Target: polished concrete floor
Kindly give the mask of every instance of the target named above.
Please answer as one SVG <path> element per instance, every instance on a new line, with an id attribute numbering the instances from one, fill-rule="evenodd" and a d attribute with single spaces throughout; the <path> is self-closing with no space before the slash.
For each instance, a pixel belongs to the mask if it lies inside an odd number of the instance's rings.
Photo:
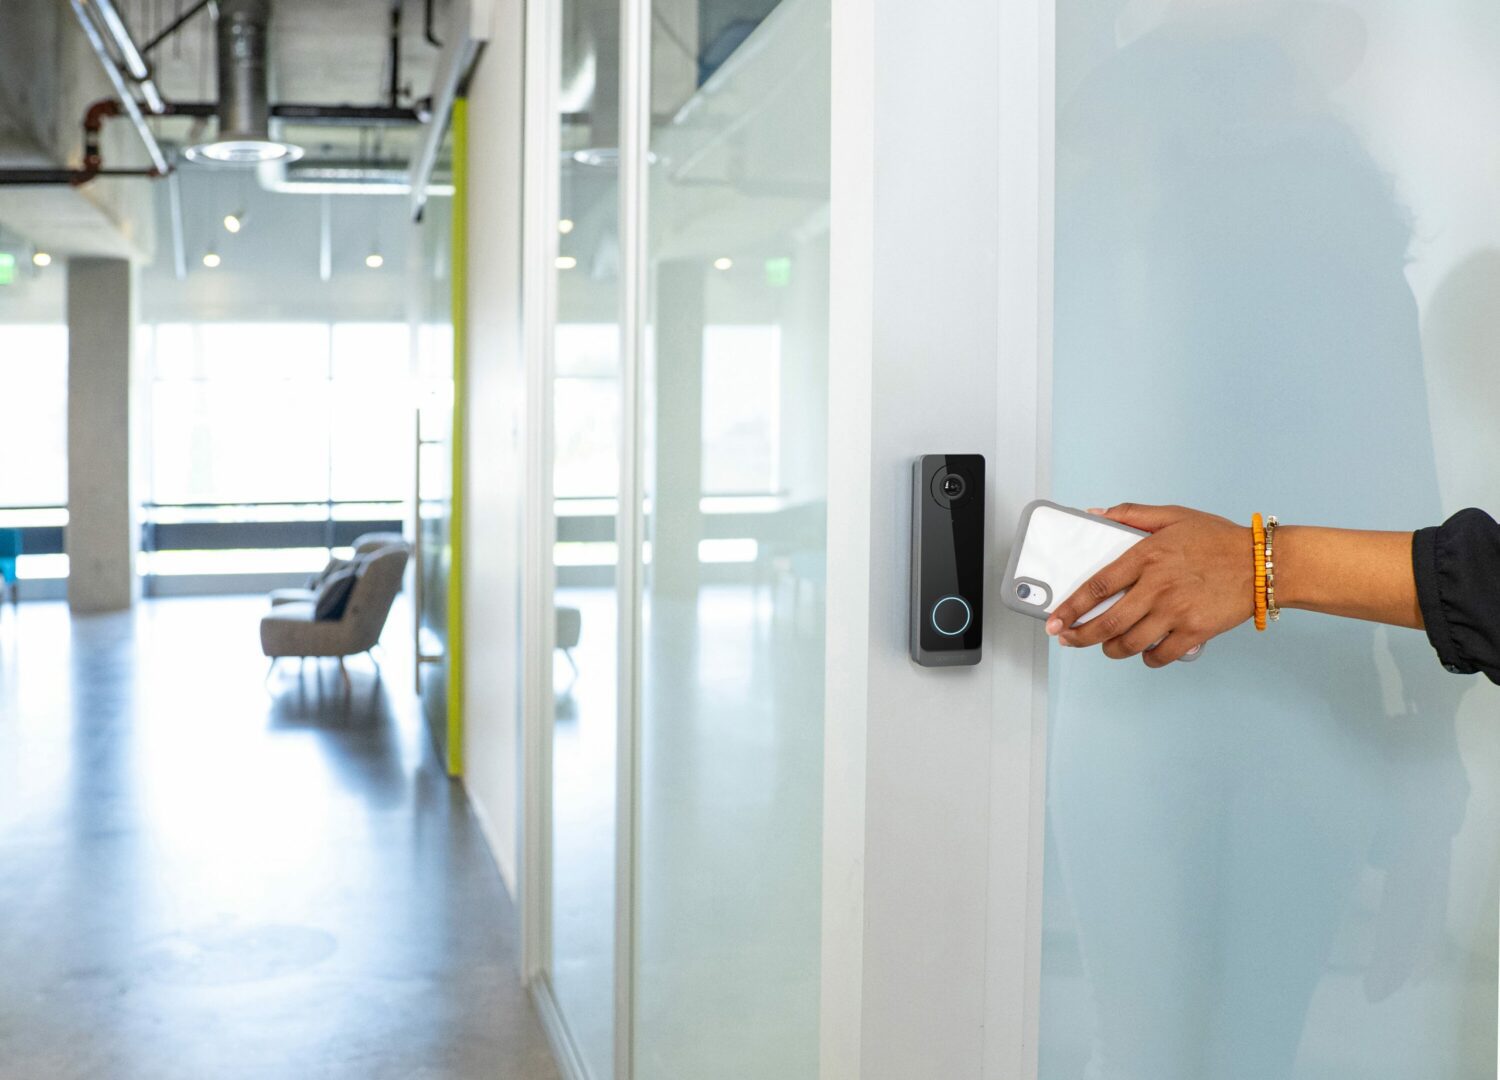
<path id="1" fill-rule="evenodd" d="M 266 680 L 255 631 L 263 600 L 151 600 L 132 613 L 72 619 L 61 604 L 38 603 L 0 612 L 0 1077 L 4 1080 L 282 1080 L 416 1080 L 557 1077 L 540 1024 L 518 980 L 516 917 L 459 788 L 444 777 L 416 717 L 403 612 L 393 613 L 383 678 L 364 657 L 351 663 L 353 692 L 346 698 L 334 667 L 301 676 L 292 662 Z"/>

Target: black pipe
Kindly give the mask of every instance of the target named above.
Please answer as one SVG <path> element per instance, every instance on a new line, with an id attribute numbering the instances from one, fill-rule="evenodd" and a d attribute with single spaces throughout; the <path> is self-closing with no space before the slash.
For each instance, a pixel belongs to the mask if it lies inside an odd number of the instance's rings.
<path id="1" fill-rule="evenodd" d="M 24 168 L 0 169 L 0 186 L 45 186 L 62 185 L 77 186 L 99 176 L 130 177 L 156 177 L 160 175 L 154 168 L 90 169 L 62 169 L 38 167 Z"/>
<path id="2" fill-rule="evenodd" d="M 298 103 L 283 103 L 270 106 L 271 117 L 298 123 L 338 125 L 386 125 L 419 124 L 425 121 L 420 109 L 379 105 L 333 105 Z M 168 102 L 164 115 L 209 118 L 217 116 L 217 105 L 210 102 Z"/>
<path id="3" fill-rule="evenodd" d="M 200 0 L 180 15 L 141 48 L 140 52 L 144 55 L 149 53 L 178 30 L 198 13 L 209 6 L 215 0 Z"/>
<path id="4" fill-rule="evenodd" d="M 435 0 L 425 0 L 424 27 L 425 38 L 429 44 L 436 48 L 442 49 L 442 43 L 434 34 L 434 10 Z"/>
<path id="5" fill-rule="evenodd" d="M 392 0 L 390 31 L 390 60 L 389 104 L 393 108 L 398 107 L 400 88 L 400 52 L 403 0 Z"/>

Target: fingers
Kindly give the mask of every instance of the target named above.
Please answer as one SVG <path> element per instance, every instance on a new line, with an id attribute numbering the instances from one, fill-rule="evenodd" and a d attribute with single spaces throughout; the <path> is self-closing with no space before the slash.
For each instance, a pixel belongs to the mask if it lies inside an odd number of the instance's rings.
<path id="1" fill-rule="evenodd" d="M 1187 512 L 1183 507 L 1172 505 L 1158 505 L 1122 503 L 1101 512 L 1103 516 L 1125 525 L 1148 532 L 1155 532 L 1182 518 Z"/>
<path id="2" fill-rule="evenodd" d="M 1151 599 L 1138 589 L 1132 589 L 1108 609 L 1090 620 L 1063 631 L 1059 639 L 1065 646 L 1082 648 L 1114 640 L 1126 634 L 1151 612 Z"/>
<path id="3" fill-rule="evenodd" d="M 1160 668 L 1181 659 L 1184 655 L 1201 644 L 1181 630 L 1170 633 L 1157 645 L 1142 653 L 1142 658 L 1147 667 Z"/>
<path id="4" fill-rule="evenodd" d="M 1103 601 L 1128 588 L 1139 579 L 1144 560 L 1140 552 L 1144 542 L 1131 548 L 1113 562 L 1084 582 L 1071 596 L 1055 609 L 1046 626 L 1048 634 L 1056 635 L 1073 626 L 1078 620 Z M 1121 629 L 1128 628 L 1129 624 L 1124 624 Z M 1101 619 L 1110 613 L 1106 612 Z"/>
<path id="5" fill-rule="evenodd" d="M 1171 634 L 1172 626 L 1170 620 L 1160 613 L 1152 612 L 1118 637 L 1105 641 L 1102 648 L 1105 655 L 1113 659 L 1124 659 L 1147 652 Z"/>

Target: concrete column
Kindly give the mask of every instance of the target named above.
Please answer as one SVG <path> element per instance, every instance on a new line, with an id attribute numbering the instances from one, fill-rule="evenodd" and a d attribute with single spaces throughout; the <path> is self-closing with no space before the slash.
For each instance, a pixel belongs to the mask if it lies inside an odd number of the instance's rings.
<path id="1" fill-rule="evenodd" d="M 134 270 L 128 259 L 74 258 L 69 261 L 67 280 L 67 315 L 69 336 L 68 419 L 69 520 L 66 545 L 69 558 L 68 598 L 71 609 L 78 613 L 113 611 L 130 607 L 140 592 L 135 567 L 139 536 L 132 478 L 133 441 L 132 422 L 134 310 Z"/>

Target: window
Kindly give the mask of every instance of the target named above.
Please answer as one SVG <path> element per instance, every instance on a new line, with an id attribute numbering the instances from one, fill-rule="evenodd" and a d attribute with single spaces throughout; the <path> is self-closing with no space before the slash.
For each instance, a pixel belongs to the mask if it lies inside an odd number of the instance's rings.
<path id="1" fill-rule="evenodd" d="M 8 403 L 0 427 L 0 528 L 22 530 L 23 554 L 17 563 L 17 574 L 22 579 L 61 578 L 67 575 L 67 556 L 63 552 L 63 528 L 67 522 L 67 329 L 59 324 L 0 324 L 0 399 Z"/>
<path id="2" fill-rule="evenodd" d="M 31 507 L 65 507 L 67 500 L 67 327 L 44 324 L 0 325 L 0 396 L 10 403 L 0 427 L 0 508 Z"/>
<path id="3" fill-rule="evenodd" d="M 302 322 L 160 324 L 147 336 L 150 378 L 148 527 L 200 523 L 238 527 L 244 550 L 183 551 L 169 542 L 147 543 L 147 574 L 299 569 L 320 566 L 333 542 L 324 542 L 324 529 L 282 530 L 281 535 L 303 537 L 292 546 L 274 547 L 273 530 L 256 528 L 271 522 L 325 522 L 332 538 L 334 522 L 397 520 L 410 493 L 416 399 L 406 323 L 333 324 Z M 156 530 L 162 536 L 189 535 L 169 528 Z"/>

